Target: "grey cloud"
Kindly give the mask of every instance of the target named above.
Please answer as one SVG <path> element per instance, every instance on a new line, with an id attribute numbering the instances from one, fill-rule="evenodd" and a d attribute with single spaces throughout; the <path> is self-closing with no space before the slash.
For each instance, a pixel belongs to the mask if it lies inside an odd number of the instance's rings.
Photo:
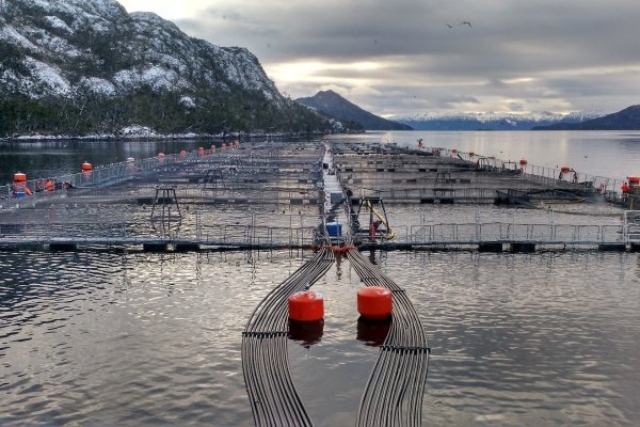
<path id="1" fill-rule="evenodd" d="M 520 110 L 538 106 L 560 105 L 594 109 L 621 109 L 639 101 L 635 95 L 640 67 L 640 28 L 635 21 L 640 14 L 640 3 L 626 0 L 541 0 L 519 1 L 491 0 L 403 0 L 395 2 L 368 0 L 309 2 L 304 1 L 249 0 L 212 6 L 196 20 L 177 22 L 188 33 L 222 46 L 244 46 L 256 54 L 267 71 L 274 64 L 295 61 L 319 61 L 328 63 L 379 62 L 386 65 L 375 71 L 333 70 L 319 73 L 329 79 L 343 79 L 344 95 L 357 105 L 374 105 L 374 112 L 405 111 L 417 108 L 446 109 L 477 106 Z M 276 79 L 278 86 L 293 97 L 312 95 L 333 82 L 281 82 Z M 371 88 L 359 87 L 358 77 L 372 83 Z M 533 78 L 531 83 L 508 83 L 523 78 Z M 468 20 L 473 26 L 459 24 Z M 392 95 L 384 96 L 392 87 Z M 369 93 L 384 94 L 376 97 Z"/>

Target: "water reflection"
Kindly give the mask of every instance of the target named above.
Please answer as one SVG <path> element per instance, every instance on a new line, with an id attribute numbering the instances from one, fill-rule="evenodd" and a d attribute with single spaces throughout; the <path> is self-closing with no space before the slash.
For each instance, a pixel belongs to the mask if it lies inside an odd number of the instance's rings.
<path id="1" fill-rule="evenodd" d="M 78 254 L 0 253 L 0 358 L 3 370 L 0 391 L 3 395 L 2 425 L 62 425 L 66 424 L 143 425 L 173 424 L 177 415 L 181 425 L 251 425 L 252 419 L 243 382 L 239 348 L 244 324 L 260 301 L 305 262 L 287 251 L 269 253 L 137 254 L 82 253 Z M 423 323 L 433 350 L 422 416 L 426 424 L 464 426 L 492 423 L 515 425 L 602 425 L 631 426 L 640 424 L 640 411 L 635 400 L 640 382 L 640 263 L 638 254 L 546 253 L 542 254 L 414 253 L 388 252 L 383 267 L 385 273 L 406 290 Z M 298 329 L 291 324 L 289 355 L 295 384 L 319 423 L 323 414 L 340 412 L 344 418 L 353 418 L 369 373 L 380 352 L 373 346 L 383 343 L 390 324 L 358 321 L 353 293 L 362 283 L 343 259 L 341 278 L 332 272 L 316 284 L 327 298 L 326 321 Z"/>
<path id="2" fill-rule="evenodd" d="M 288 338 L 293 341 L 298 342 L 302 347 L 309 348 L 315 344 L 321 343 L 320 342 L 324 332 L 324 318 L 317 321 L 309 322 L 302 322 L 289 319 L 288 324 L 289 329 L 288 332 Z"/>
<path id="3" fill-rule="evenodd" d="M 384 342 L 388 334 L 392 321 L 392 317 L 388 317 L 384 319 L 380 319 L 374 320 L 365 318 L 360 316 L 357 321 L 357 334 L 356 339 L 361 342 L 363 342 L 366 346 L 377 347 L 381 346 Z"/>

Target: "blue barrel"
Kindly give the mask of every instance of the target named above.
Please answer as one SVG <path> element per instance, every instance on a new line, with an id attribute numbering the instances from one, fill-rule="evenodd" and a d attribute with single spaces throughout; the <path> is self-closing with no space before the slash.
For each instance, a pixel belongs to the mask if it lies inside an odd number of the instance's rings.
<path id="1" fill-rule="evenodd" d="M 327 223 L 327 229 L 329 236 L 333 237 L 337 237 L 342 235 L 342 224 L 338 222 L 329 222 L 331 223 Z"/>

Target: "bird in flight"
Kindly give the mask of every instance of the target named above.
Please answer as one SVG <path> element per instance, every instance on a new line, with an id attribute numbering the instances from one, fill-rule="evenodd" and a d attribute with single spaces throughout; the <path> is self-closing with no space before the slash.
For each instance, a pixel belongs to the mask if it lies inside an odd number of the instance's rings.
<path id="1" fill-rule="evenodd" d="M 470 29 L 471 27 L 472 29 L 472 24 L 468 21 L 464 21 L 459 24 L 460 26 L 464 25 L 468 25 Z"/>
<path id="2" fill-rule="evenodd" d="M 453 28 L 453 26 L 447 23 L 446 26 L 449 28 Z"/>

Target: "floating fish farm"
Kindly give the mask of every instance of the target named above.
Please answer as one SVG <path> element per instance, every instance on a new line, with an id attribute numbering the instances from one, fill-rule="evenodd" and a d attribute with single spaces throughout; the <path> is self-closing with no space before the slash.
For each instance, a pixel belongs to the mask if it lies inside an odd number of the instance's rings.
<path id="1" fill-rule="evenodd" d="M 393 297 L 393 310 L 378 316 L 391 319 L 360 401 L 356 425 L 421 426 L 422 397 L 426 386 L 430 349 L 418 316 L 406 291 L 361 254 L 361 250 L 458 250 L 488 252 L 530 252 L 546 250 L 586 250 L 631 251 L 640 248 L 640 213 L 634 210 L 640 182 L 630 181 L 630 190 L 620 193 L 614 181 L 579 174 L 566 166 L 557 170 L 531 166 L 524 158 L 515 163 L 436 147 L 412 149 L 391 144 L 355 144 L 321 141 L 313 143 L 274 143 L 239 144 L 154 157 L 107 165 L 82 164 L 79 172 L 44 180 L 19 173 L 0 193 L 0 250 L 84 251 L 138 251 L 161 252 L 265 250 L 313 251 L 314 255 L 282 283 L 275 287 L 250 315 L 243 333 L 241 353 L 244 379 L 256 426 L 313 426 L 289 372 L 286 339 L 301 329 L 312 335 L 315 324 L 321 330 L 322 306 L 320 297 L 297 301 L 292 297 L 306 294 L 340 256 L 349 262 L 366 288 L 381 289 Z M 314 318 L 295 319 L 292 315 L 292 303 L 313 308 Z M 376 307 L 383 301 L 362 301 Z"/>

